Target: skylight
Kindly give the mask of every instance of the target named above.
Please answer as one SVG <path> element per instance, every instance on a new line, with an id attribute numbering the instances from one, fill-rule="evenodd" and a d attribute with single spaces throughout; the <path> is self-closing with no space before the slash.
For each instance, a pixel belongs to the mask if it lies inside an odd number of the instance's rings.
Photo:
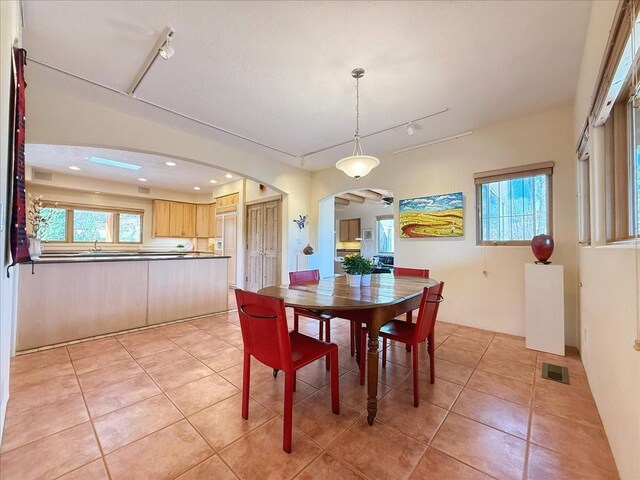
<path id="1" fill-rule="evenodd" d="M 126 169 L 137 171 L 142 167 L 139 165 L 123 162 L 92 156 L 89 159 L 91 162 L 109 166 Z"/>

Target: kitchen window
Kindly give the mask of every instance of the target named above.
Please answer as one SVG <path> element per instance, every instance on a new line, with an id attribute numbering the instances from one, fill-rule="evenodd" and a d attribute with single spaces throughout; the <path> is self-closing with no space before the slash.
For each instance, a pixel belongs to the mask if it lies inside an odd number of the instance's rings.
<path id="1" fill-rule="evenodd" d="M 393 216 L 377 216 L 377 253 L 385 253 L 390 254 L 394 253 L 394 221 Z"/>
<path id="2" fill-rule="evenodd" d="M 528 245 L 534 235 L 551 234 L 552 207 L 551 193 L 553 162 L 547 162 L 538 164 L 515 167 L 474 174 L 477 196 L 477 244 L 482 245 Z"/>
<path id="3" fill-rule="evenodd" d="M 68 205 L 63 206 L 59 205 L 53 206 L 45 206 L 42 213 L 49 215 L 49 221 L 46 229 L 39 233 L 39 239 L 48 242 L 71 243 L 93 243 L 138 244 L 142 243 L 143 213 L 142 211 Z"/>

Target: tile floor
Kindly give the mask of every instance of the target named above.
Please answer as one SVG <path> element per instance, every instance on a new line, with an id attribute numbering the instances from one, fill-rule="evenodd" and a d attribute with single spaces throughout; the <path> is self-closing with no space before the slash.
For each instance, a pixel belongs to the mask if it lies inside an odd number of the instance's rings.
<path id="1" fill-rule="evenodd" d="M 274 380 L 270 369 L 253 362 L 249 421 L 241 420 L 240 407 L 242 343 L 236 312 L 219 315 L 42 351 L 12 359 L 10 397 L 0 457 L 1 480 L 46 478 L 79 479 L 289 479 L 482 479 L 532 479 L 619 478 L 578 353 L 557 357 L 526 350 L 522 338 L 439 322 L 436 328 L 436 383 L 429 385 L 427 353 L 421 348 L 421 407 L 413 408 L 410 359 L 403 346 L 389 345 L 387 369 L 380 374 L 378 418 L 372 427 L 367 425 L 365 414 L 366 389 L 358 384 L 357 366 L 349 353 L 349 323 L 334 319 L 331 339 L 340 345 L 341 415 L 332 415 L 329 400 L 329 377 L 321 361 L 300 370 L 294 408 L 293 454 L 282 452 L 283 375 Z M 543 360 L 570 367 L 570 386 L 541 379 L 538 372 Z M 316 335 L 316 322 L 301 320 L 301 331 Z"/>

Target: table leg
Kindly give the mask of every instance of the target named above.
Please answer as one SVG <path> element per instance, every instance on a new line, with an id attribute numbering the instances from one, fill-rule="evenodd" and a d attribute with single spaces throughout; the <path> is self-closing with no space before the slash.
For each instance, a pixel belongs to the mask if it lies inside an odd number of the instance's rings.
<path id="1" fill-rule="evenodd" d="M 368 376 L 367 380 L 368 394 L 367 404 L 368 418 L 367 418 L 369 425 L 373 424 L 377 411 L 377 399 L 378 377 L 378 347 L 379 349 L 378 339 L 379 335 L 377 326 L 372 325 L 369 330 L 368 351 L 368 362 L 367 366 L 368 370 Z"/>

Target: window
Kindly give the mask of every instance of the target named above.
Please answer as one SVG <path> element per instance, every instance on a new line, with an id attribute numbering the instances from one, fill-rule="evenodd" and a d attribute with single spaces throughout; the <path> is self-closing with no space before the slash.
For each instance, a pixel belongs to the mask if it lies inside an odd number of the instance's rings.
<path id="1" fill-rule="evenodd" d="M 45 206 L 42 210 L 49 220 L 46 226 L 38 233 L 39 239 L 48 242 L 83 243 L 92 243 L 96 241 L 100 243 L 142 243 L 143 211 L 126 211 L 117 209 L 84 207 L 69 205 L 59 206 Z"/>
<path id="2" fill-rule="evenodd" d="M 44 220 L 38 232 L 38 239 L 49 242 L 66 242 L 67 219 L 66 210 L 62 208 L 48 207 L 42 207 L 41 214 Z"/>
<path id="3" fill-rule="evenodd" d="M 377 253 L 394 253 L 394 221 L 393 216 L 381 216 L 377 218 Z"/>
<path id="4" fill-rule="evenodd" d="M 474 174 L 477 191 L 477 242 L 481 245 L 528 245 L 533 236 L 540 234 L 551 234 L 551 179 L 553 162 L 537 164 Z"/>

